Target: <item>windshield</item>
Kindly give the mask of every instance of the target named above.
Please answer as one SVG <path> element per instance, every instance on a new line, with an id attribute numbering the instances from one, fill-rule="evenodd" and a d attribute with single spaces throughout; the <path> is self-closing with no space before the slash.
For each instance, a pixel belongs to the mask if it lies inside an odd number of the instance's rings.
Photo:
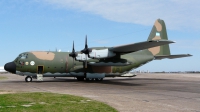
<path id="1" fill-rule="evenodd" d="M 27 59 L 28 58 L 28 54 L 23 54 L 25 53 L 21 54 L 17 57 L 20 59 Z"/>

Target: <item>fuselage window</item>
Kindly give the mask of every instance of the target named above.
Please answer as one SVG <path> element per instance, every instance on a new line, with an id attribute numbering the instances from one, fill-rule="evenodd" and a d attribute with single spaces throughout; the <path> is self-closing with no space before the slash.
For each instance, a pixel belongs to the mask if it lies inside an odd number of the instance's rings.
<path id="1" fill-rule="evenodd" d="M 24 62 L 20 61 L 19 62 L 20 65 L 24 65 Z"/>

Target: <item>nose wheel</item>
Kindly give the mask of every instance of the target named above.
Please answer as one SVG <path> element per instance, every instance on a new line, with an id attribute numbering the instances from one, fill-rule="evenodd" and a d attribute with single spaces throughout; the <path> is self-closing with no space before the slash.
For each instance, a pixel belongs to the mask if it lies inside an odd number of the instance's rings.
<path id="1" fill-rule="evenodd" d="M 25 79 L 26 82 L 32 82 L 32 77 L 31 76 L 27 76 Z"/>

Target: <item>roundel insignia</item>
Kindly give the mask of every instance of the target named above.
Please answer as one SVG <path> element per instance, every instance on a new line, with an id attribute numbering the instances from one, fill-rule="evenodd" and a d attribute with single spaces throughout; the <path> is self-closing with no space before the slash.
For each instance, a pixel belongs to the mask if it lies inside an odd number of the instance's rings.
<path id="1" fill-rule="evenodd" d="M 35 63 L 36 62 L 32 61 L 31 60 L 30 65 L 34 66 L 32 65 L 35 65 Z"/>
<path id="2" fill-rule="evenodd" d="M 28 65 L 29 63 L 30 62 L 26 62 L 25 65 Z"/>

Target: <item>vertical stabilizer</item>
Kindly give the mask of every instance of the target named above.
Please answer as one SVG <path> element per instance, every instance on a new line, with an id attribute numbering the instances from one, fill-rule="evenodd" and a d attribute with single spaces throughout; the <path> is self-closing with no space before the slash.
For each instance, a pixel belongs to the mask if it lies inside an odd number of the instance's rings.
<path id="1" fill-rule="evenodd" d="M 155 22 L 150 34 L 148 38 L 148 41 L 153 40 L 158 40 L 163 39 L 168 40 L 168 38 L 165 24 L 163 20 L 159 19 L 158 18 Z M 169 45 L 162 45 L 164 46 L 160 46 L 147 49 L 155 56 L 158 55 L 170 55 L 170 50 Z"/>

